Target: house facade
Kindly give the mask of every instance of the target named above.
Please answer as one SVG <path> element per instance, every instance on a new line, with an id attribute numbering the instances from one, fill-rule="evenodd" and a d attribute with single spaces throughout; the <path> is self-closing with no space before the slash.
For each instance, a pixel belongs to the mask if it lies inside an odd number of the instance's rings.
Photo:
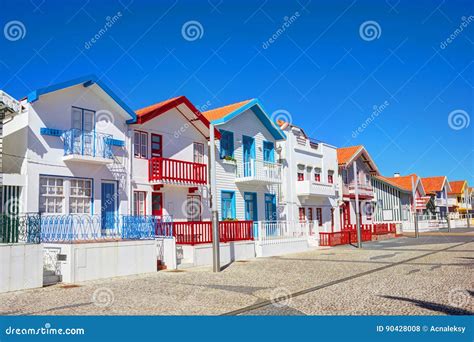
<path id="1" fill-rule="evenodd" d="M 337 158 L 337 152 L 335 147 L 308 137 L 303 129 L 295 125 L 284 122 L 279 123 L 286 136 L 286 140 L 276 143 L 281 151 L 280 159 L 283 169 L 283 180 L 281 190 L 281 201 L 283 208 L 280 216 L 283 220 L 294 221 L 314 221 L 318 226 L 319 231 L 329 232 L 340 230 L 340 215 L 338 203 L 340 189 L 338 185 L 339 176 Z"/>
<path id="2" fill-rule="evenodd" d="M 359 222 L 364 225 L 373 224 L 374 220 L 373 213 L 373 205 L 375 197 L 374 190 L 372 184 L 372 175 L 380 175 L 376 165 L 364 147 L 360 145 L 350 147 L 338 148 L 337 153 L 339 172 L 339 180 L 341 191 L 340 199 L 341 203 L 340 208 L 340 225 L 342 229 L 350 225 L 356 224 L 356 216 L 358 211 L 359 218 Z M 357 173 L 354 172 L 354 162 L 356 166 Z M 356 204 L 356 193 L 358 197 L 358 201 Z"/>
<path id="3" fill-rule="evenodd" d="M 217 127 L 222 135 L 216 146 L 217 150 L 216 154 L 217 204 L 220 220 L 277 221 L 278 217 L 277 207 L 280 200 L 279 194 L 282 181 L 282 166 L 278 162 L 277 141 L 285 139 L 283 132 L 272 122 L 257 99 L 252 99 L 207 111 L 202 114 Z"/>
<path id="4" fill-rule="evenodd" d="M 159 217 L 166 217 L 176 222 L 189 222 L 211 221 L 208 168 L 209 140 L 209 122 L 195 107 L 188 99 L 182 96 L 161 102 L 136 111 L 137 117 L 136 122 L 129 125 L 133 142 L 131 172 L 132 201 L 130 210 L 133 215 L 151 215 Z M 215 135 L 218 139 L 221 135 L 216 129 Z"/>
<path id="5" fill-rule="evenodd" d="M 82 214 L 107 216 L 127 213 L 131 190 L 129 180 L 130 154 L 131 139 L 128 135 L 127 121 L 136 119 L 135 113 L 127 106 L 106 86 L 94 76 L 88 76 L 67 82 L 39 89 L 30 93 L 21 103 L 25 110 L 4 125 L 5 153 L 16 157 L 17 162 L 4 165 L 4 172 L 16 177 L 23 186 L 20 197 L 20 211 L 27 213 L 38 213 L 54 215 Z"/>
<path id="6" fill-rule="evenodd" d="M 416 174 L 412 174 L 403 176 L 397 173 L 393 177 L 377 176 L 373 177 L 372 182 L 375 193 L 375 199 L 374 218 L 375 222 L 387 222 L 400 223 L 403 228 L 408 228 L 413 226 L 414 218 L 414 213 L 421 214 L 426 210 L 426 201 L 425 192 L 421 180 Z"/>
<path id="7" fill-rule="evenodd" d="M 470 208 L 470 193 L 467 181 L 463 180 L 457 181 L 450 181 L 449 184 L 451 189 L 448 193 L 448 206 L 449 212 L 456 213 L 465 214 Z"/>
<path id="8" fill-rule="evenodd" d="M 435 211 L 436 214 L 442 216 L 446 216 L 448 211 L 449 203 L 448 194 L 451 190 L 449 182 L 446 176 L 436 176 L 432 177 L 428 177 L 420 178 L 427 197 L 428 196 L 431 197 L 432 201 L 434 201 Z"/>

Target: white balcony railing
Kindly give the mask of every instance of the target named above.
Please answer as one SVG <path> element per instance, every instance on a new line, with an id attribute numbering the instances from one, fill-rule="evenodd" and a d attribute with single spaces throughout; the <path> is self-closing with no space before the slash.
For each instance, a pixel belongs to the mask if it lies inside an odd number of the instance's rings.
<path id="1" fill-rule="evenodd" d="M 248 162 L 237 162 L 236 174 L 236 178 L 235 182 L 240 183 L 268 184 L 277 183 L 281 183 L 282 175 L 282 169 L 281 164 L 260 160 L 253 159 Z"/>
<path id="2" fill-rule="evenodd" d="M 0 90 L 0 111 L 4 110 L 11 113 L 16 113 L 20 112 L 21 107 L 20 102 L 4 92 Z"/>
<path id="3" fill-rule="evenodd" d="M 359 182 L 358 184 L 357 182 L 357 191 L 359 195 L 366 196 L 373 196 L 374 194 L 372 185 L 368 183 L 363 183 Z M 348 194 L 355 195 L 356 190 L 356 186 L 355 182 L 351 182 L 351 183 L 344 185 L 344 193 Z"/>
<path id="4" fill-rule="evenodd" d="M 335 184 L 317 182 L 309 180 L 303 181 L 296 181 L 296 194 L 299 196 L 315 196 L 328 197 L 332 197 L 336 195 L 335 188 Z"/>

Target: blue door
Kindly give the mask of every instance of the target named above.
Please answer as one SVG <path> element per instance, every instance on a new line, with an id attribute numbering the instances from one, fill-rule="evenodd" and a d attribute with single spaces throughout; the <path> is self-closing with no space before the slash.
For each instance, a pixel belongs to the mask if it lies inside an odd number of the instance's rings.
<path id="1" fill-rule="evenodd" d="M 244 173 L 244 177 L 249 177 L 254 175 L 253 171 L 254 171 L 255 148 L 254 138 L 246 136 L 243 136 L 242 142 L 243 146 L 243 153 Z"/>
<path id="2" fill-rule="evenodd" d="M 115 224 L 116 220 L 117 200 L 116 183 L 108 182 L 103 182 L 101 185 L 101 196 L 102 200 L 101 207 L 102 229 L 113 229 L 117 226 Z"/>
<path id="3" fill-rule="evenodd" d="M 252 220 L 253 222 L 253 229 L 254 237 L 258 236 L 258 227 L 257 219 L 258 221 L 257 206 L 257 197 L 256 193 L 245 192 L 244 195 L 245 220 Z"/>

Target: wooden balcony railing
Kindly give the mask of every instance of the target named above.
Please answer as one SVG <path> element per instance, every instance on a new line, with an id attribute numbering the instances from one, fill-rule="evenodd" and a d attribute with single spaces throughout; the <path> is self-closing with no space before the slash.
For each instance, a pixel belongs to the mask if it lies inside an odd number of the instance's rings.
<path id="1" fill-rule="evenodd" d="M 212 243 L 212 223 L 209 221 L 198 221 L 196 222 L 174 222 L 173 233 L 176 239 L 176 244 L 192 245 Z M 253 240 L 253 221 L 221 221 L 219 224 L 219 230 L 220 242 L 227 242 L 238 241 Z"/>
<path id="2" fill-rule="evenodd" d="M 160 183 L 165 182 L 174 183 L 197 184 L 207 184 L 207 167 L 205 164 L 195 163 L 191 162 L 159 157 L 161 158 L 155 157 L 149 160 L 149 182 Z"/>

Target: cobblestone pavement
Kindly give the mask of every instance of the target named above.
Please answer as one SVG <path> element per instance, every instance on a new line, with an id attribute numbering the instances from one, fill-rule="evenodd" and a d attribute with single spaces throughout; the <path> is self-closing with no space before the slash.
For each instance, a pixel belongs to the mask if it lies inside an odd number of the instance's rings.
<path id="1" fill-rule="evenodd" d="M 423 236 L 418 239 L 407 237 L 363 244 L 365 249 L 358 250 L 352 246 L 343 246 L 278 257 L 256 259 L 233 263 L 222 272 L 217 274 L 207 267 L 175 271 L 162 271 L 157 273 L 81 283 L 74 285 L 57 285 L 39 289 L 0 294 L 0 314 L 27 315 L 215 315 L 223 314 L 268 315 L 420 315 L 473 314 L 474 276 L 474 238 L 468 231 L 454 235 L 435 235 Z"/>

